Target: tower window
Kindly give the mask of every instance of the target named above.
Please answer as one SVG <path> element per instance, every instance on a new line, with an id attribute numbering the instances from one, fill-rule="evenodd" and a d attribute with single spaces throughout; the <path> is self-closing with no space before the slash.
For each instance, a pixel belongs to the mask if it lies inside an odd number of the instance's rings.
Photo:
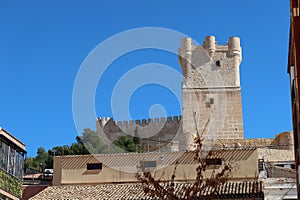
<path id="1" fill-rule="evenodd" d="M 214 104 L 214 98 L 210 98 L 210 104 Z"/>
<path id="2" fill-rule="evenodd" d="M 221 66 L 220 60 L 217 60 L 216 62 L 216 66 Z"/>

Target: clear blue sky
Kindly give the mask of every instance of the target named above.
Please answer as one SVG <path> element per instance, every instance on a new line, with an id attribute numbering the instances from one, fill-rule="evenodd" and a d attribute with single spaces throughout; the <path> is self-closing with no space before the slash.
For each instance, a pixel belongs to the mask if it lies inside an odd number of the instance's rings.
<path id="1" fill-rule="evenodd" d="M 0 110 L 0 126 L 7 130 L 26 144 L 29 156 L 35 155 L 37 148 L 43 146 L 48 149 L 58 145 L 72 144 L 78 134 L 74 124 L 72 112 L 72 99 L 73 85 L 78 71 L 86 56 L 100 43 L 111 36 L 130 29 L 144 27 L 160 27 L 172 29 L 188 35 L 201 43 L 206 35 L 214 35 L 219 44 L 225 44 L 230 36 L 240 36 L 243 50 L 243 60 L 241 66 L 242 97 L 245 138 L 260 137 L 269 138 L 282 131 L 290 131 L 292 127 L 289 91 L 289 78 L 287 72 L 287 65 L 289 26 L 289 1 L 263 1 L 259 0 L 247 1 L 234 0 L 226 1 L 221 0 L 213 1 L 206 0 L 200 1 L 173 1 L 169 0 L 159 1 L 77 1 L 71 0 L 37 1 L 0 1 L 0 65 L 1 69 L 0 88 L 1 93 Z M 152 62 L 165 64 L 180 71 L 176 56 L 166 52 L 149 50 L 132 52 L 117 59 L 109 68 L 100 81 L 96 93 L 95 104 L 97 116 L 111 116 L 110 101 L 113 87 L 123 74 L 134 66 Z M 181 115 L 181 110 L 173 95 L 165 88 L 154 85 L 146 85 L 135 92 L 130 101 L 130 111 L 134 119 L 148 118 L 148 111 L 152 104 L 166 105 L 167 115 Z M 93 121 L 90 128 L 95 129 L 95 121 Z"/>

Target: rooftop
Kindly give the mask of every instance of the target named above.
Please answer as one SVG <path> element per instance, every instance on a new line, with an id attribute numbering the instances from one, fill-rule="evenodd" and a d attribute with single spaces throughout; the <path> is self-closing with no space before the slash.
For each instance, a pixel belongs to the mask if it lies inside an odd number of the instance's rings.
<path id="1" fill-rule="evenodd" d="M 9 133 L 9 132 L 5 130 L 1 127 L 0 128 L 0 137 L 4 138 L 7 141 L 14 144 L 15 146 L 23 152 L 26 152 L 26 148 L 24 143 L 23 143 L 15 137 Z"/>
<path id="2" fill-rule="evenodd" d="M 33 200 L 60 199 L 76 199 L 80 200 L 87 199 L 128 199 L 158 199 L 144 193 L 143 188 L 141 184 L 105 184 L 103 185 L 79 185 L 57 186 L 52 186 L 47 188 L 40 193 L 30 199 Z M 263 199 L 264 195 L 262 190 L 263 186 L 262 182 L 248 181 L 243 182 L 228 182 L 222 185 L 218 189 L 218 194 L 215 199 L 223 199 L 228 198 L 233 199 L 248 198 L 250 199 L 254 197 Z M 182 190 L 185 186 L 191 186 L 191 183 L 175 183 L 175 190 L 178 191 Z M 205 196 L 210 194 L 210 190 L 206 189 L 201 195 Z M 201 194 L 198 193 L 197 196 Z"/>

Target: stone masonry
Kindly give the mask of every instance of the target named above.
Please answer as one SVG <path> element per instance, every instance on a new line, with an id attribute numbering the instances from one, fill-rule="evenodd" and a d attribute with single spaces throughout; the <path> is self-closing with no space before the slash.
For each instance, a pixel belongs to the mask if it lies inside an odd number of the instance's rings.
<path id="1" fill-rule="evenodd" d="M 159 149 L 161 151 L 178 151 L 178 140 L 176 139 L 182 131 L 181 120 L 182 116 L 172 116 L 174 117 L 160 118 L 153 118 L 139 120 L 121 121 L 115 121 L 111 118 L 98 118 L 96 124 L 97 133 L 103 136 L 104 139 L 109 140 L 105 142 L 112 142 L 122 136 L 134 137 L 136 131 L 141 140 L 144 151 L 154 151 Z"/>
<path id="2" fill-rule="evenodd" d="M 183 118 L 182 125 L 183 131 L 179 141 L 179 150 L 190 150 L 194 148 L 193 139 L 199 134 L 204 140 L 211 141 L 219 139 L 244 139 L 243 127 L 240 83 L 239 66 L 242 59 L 240 41 L 239 37 L 231 37 L 227 45 L 223 46 L 217 44 L 214 36 L 207 36 L 202 46 L 198 46 L 194 45 L 191 38 L 184 38 L 179 49 L 179 62 L 181 66 L 183 74 L 182 95 L 183 95 L 182 104 L 182 110 Z"/>

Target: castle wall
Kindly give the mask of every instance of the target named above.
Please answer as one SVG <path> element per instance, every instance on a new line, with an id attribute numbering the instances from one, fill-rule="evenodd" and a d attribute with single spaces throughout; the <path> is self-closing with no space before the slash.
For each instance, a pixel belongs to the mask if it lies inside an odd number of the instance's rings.
<path id="1" fill-rule="evenodd" d="M 138 135 L 141 139 L 145 151 L 149 150 L 150 151 L 156 150 L 164 147 L 168 145 L 170 149 L 174 139 L 176 140 L 176 138 L 181 131 L 182 133 L 181 126 L 181 116 L 172 116 L 174 117 L 148 119 L 124 121 L 115 121 L 111 118 L 98 118 L 96 123 L 97 133 L 103 136 L 109 141 L 106 142 L 112 142 L 122 136 L 129 136 L 134 137 L 136 130 Z"/>
<path id="2" fill-rule="evenodd" d="M 277 145 L 279 149 L 294 150 L 294 141 L 293 132 L 284 132 L 276 135 L 273 145 L 274 144 L 276 147 Z"/>
<path id="3" fill-rule="evenodd" d="M 293 150 L 287 150 L 277 149 L 261 148 L 256 149 L 258 150 L 259 159 L 263 159 L 267 162 L 284 161 L 290 161 L 295 160 L 295 155 Z"/>

